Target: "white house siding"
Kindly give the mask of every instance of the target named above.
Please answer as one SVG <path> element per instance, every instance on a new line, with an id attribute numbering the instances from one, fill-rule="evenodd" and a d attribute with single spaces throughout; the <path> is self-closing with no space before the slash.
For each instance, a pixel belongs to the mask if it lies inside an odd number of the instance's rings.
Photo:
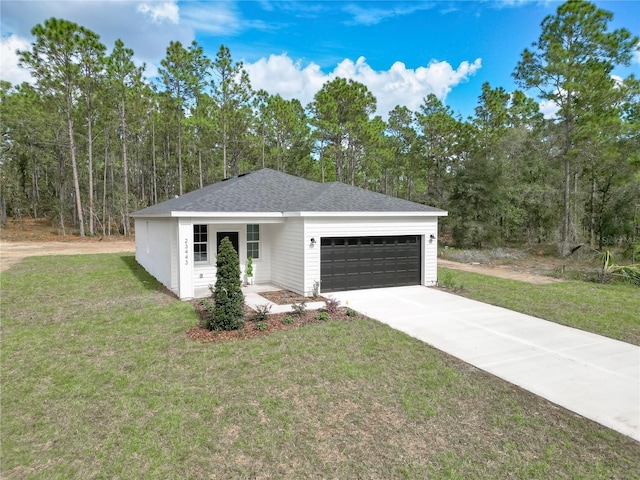
<path id="1" fill-rule="evenodd" d="M 206 219 L 194 219 L 192 224 L 208 224 L 208 258 L 207 262 L 198 263 L 194 263 L 194 288 L 195 296 L 206 296 L 209 292 L 208 285 L 214 285 L 216 281 L 216 257 L 217 253 L 216 236 L 218 231 L 240 231 L 239 226 L 226 226 L 210 224 Z"/>
<path id="2" fill-rule="evenodd" d="M 288 218 L 284 224 L 276 225 L 269 225 L 268 229 L 269 233 L 268 238 L 271 245 L 271 282 L 297 293 L 305 293 L 304 280 L 304 262 L 305 258 L 304 229 L 304 225 L 303 218 Z"/>
<path id="3" fill-rule="evenodd" d="M 208 217 L 200 218 L 136 218 L 136 259 L 147 271 L 175 293 L 184 299 L 207 295 L 209 285 L 215 284 L 216 233 L 226 231 L 237 231 L 239 235 L 239 246 L 242 272 L 246 266 L 246 224 L 260 224 L 260 259 L 255 261 L 254 283 L 273 283 L 298 293 L 311 294 L 315 282 L 320 279 L 321 237 L 408 235 L 420 235 L 422 239 L 422 285 L 433 285 L 437 280 L 437 240 L 429 241 L 429 235 L 437 236 L 437 217 L 304 217 L 294 217 L 283 219 L 242 218 L 238 219 Z M 193 227 L 195 223 L 208 225 L 210 259 L 207 263 L 193 264 Z M 317 241 L 311 244 L 311 237 Z"/>
<path id="4" fill-rule="evenodd" d="M 194 284 L 193 280 L 194 272 L 193 249 L 193 227 L 190 219 L 179 218 L 178 221 L 178 255 L 179 277 L 179 297 L 182 299 L 189 299 L 194 297 Z"/>
<path id="5" fill-rule="evenodd" d="M 170 256 L 171 260 L 170 264 L 171 280 L 170 290 L 179 295 L 179 269 L 178 246 L 178 223 L 172 220 L 170 223 Z"/>
<path id="6" fill-rule="evenodd" d="M 322 237 L 375 236 L 413 235 L 420 235 L 422 239 L 422 285 L 434 285 L 437 280 L 437 217 L 345 217 L 341 218 L 333 217 L 306 217 L 304 225 L 304 261 L 306 266 L 304 280 L 304 293 L 311 294 L 314 282 L 320 280 L 320 246 Z M 430 237 L 433 233 L 436 239 L 430 242 Z M 316 240 L 315 245 L 311 245 L 311 238 Z"/>
<path id="7" fill-rule="evenodd" d="M 171 241 L 172 237 L 175 237 L 175 220 L 171 219 L 162 219 L 140 218 L 135 220 L 135 225 L 136 261 L 141 265 L 153 276 L 164 285 L 168 288 L 177 293 L 177 281 L 175 276 L 173 276 L 177 266 L 172 255 L 172 244 L 175 244 L 175 240 Z"/>
<path id="8" fill-rule="evenodd" d="M 193 281 L 195 296 L 202 296 L 201 292 L 204 292 L 207 296 L 209 293 L 209 285 L 214 285 L 216 281 L 216 272 L 215 259 L 213 264 L 202 265 L 200 264 L 195 264 L 194 269 L 194 277 Z"/>
<path id="9" fill-rule="evenodd" d="M 208 244 L 209 258 L 207 262 L 199 263 L 194 263 L 193 272 L 193 280 L 194 296 L 203 296 L 209 294 L 209 286 L 216 283 L 216 264 L 217 246 L 216 241 L 218 232 L 239 232 L 239 255 L 241 271 L 244 275 L 246 267 L 247 250 L 246 246 L 247 236 L 247 224 L 235 223 L 212 223 L 221 219 L 193 218 L 191 224 L 208 224 Z M 260 223 L 260 219 L 248 219 L 248 224 L 260 224 L 260 258 L 254 260 L 254 283 L 266 283 L 270 281 L 270 270 L 269 225 Z"/>

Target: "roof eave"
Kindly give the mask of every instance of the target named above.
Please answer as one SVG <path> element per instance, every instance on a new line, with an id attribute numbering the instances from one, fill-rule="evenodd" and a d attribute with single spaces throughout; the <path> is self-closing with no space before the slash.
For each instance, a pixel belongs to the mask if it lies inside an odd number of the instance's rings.
<path id="1" fill-rule="evenodd" d="M 158 218 L 183 218 L 187 217 L 198 218 L 211 217 L 238 218 L 253 217 L 278 218 L 283 216 L 283 212 L 226 212 L 212 211 L 208 212 L 192 211 L 169 211 L 171 212 L 151 213 L 137 213 L 130 215 L 135 218 L 147 218 L 151 217 Z"/>
<path id="2" fill-rule="evenodd" d="M 438 210 L 434 211 L 352 211 L 310 211 L 288 212 L 283 212 L 282 216 L 285 217 L 391 217 L 435 217 L 447 216 L 449 212 L 442 210 Z"/>
<path id="3" fill-rule="evenodd" d="M 448 216 L 448 212 L 443 210 L 437 210 L 435 211 L 337 211 L 303 211 L 281 212 L 202 212 L 176 211 L 153 213 L 135 213 L 131 215 L 134 218 L 205 218 L 209 217 L 226 218 L 275 218 L 298 217 L 441 217 Z"/>

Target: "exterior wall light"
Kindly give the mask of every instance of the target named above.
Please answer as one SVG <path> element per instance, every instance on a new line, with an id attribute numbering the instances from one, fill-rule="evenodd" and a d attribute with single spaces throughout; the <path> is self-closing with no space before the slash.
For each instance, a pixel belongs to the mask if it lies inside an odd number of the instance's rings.
<path id="1" fill-rule="evenodd" d="M 310 242 L 311 246 L 313 246 L 317 243 L 316 242 L 315 238 L 311 238 Z"/>
<path id="2" fill-rule="evenodd" d="M 434 234 L 431 234 L 429 237 L 429 243 L 432 243 L 436 238 Z"/>

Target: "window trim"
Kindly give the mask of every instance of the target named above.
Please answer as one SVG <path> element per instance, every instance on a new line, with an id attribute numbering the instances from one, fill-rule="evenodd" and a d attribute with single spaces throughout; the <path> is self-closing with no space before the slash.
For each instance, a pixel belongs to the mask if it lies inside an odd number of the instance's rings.
<path id="1" fill-rule="evenodd" d="M 251 256 L 253 260 L 260 260 L 261 256 L 260 224 L 246 224 L 246 254 L 247 260 Z M 249 240 L 249 227 L 256 227 L 256 231 L 251 233 L 257 234 L 257 240 Z M 257 246 L 257 250 L 258 256 L 253 256 L 249 254 L 250 250 L 250 244 L 252 251 L 254 245 Z"/>
<path id="2" fill-rule="evenodd" d="M 207 224 L 193 224 L 193 246 L 194 264 L 208 264 L 211 258 L 210 254 L 209 241 L 209 229 Z M 196 260 L 196 245 L 205 245 L 206 259 L 204 260 Z M 196 227 L 204 227 L 205 241 L 196 241 Z M 202 230 L 198 233 L 202 236 Z"/>

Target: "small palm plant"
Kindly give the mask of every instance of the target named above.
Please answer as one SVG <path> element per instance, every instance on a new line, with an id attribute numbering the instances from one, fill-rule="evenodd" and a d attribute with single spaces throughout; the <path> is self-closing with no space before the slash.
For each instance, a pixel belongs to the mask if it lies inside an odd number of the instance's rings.
<path id="1" fill-rule="evenodd" d="M 615 264 L 615 259 L 609 250 L 608 250 L 603 253 L 602 258 L 603 263 L 602 272 L 602 277 L 603 281 L 612 276 L 620 277 L 633 284 L 640 286 L 640 264 L 628 265 L 619 265 Z"/>

